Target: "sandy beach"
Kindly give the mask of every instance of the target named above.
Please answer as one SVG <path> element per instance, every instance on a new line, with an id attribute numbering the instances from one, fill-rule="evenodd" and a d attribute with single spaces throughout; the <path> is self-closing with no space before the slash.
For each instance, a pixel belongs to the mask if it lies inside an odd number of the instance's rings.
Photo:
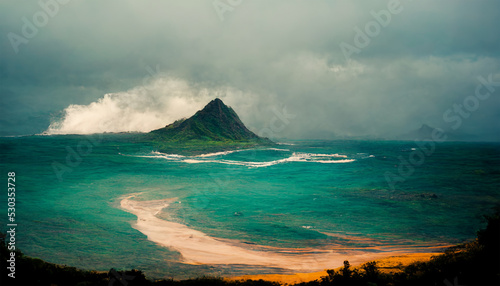
<path id="1" fill-rule="evenodd" d="M 182 256 L 182 263 L 191 264 L 235 264 L 265 267 L 273 267 L 291 270 L 295 272 L 314 272 L 337 268 L 343 265 L 343 261 L 347 259 L 353 264 L 357 264 L 384 257 L 401 254 L 402 250 L 387 252 L 369 252 L 342 248 L 334 249 L 307 249 L 277 248 L 262 246 L 248 245 L 235 240 L 219 239 L 209 236 L 202 232 L 190 228 L 185 225 L 160 219 L 156 216 L 176 200 L 176 198 L 148 201 L 133 200 L 134 194 L 122 199 L 120 204 L 123 209 L 137 216 L 137 221 L 131 224 L 134 228 L 146 235 L 148 239 L 160 245 L 179 252 Z"/>

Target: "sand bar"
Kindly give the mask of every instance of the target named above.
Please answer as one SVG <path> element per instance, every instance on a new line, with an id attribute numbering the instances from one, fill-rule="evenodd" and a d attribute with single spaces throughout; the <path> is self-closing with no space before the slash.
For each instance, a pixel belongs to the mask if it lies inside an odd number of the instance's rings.
<path id="1" fill-rule="evenodd" d="M 309 272 L 335 268 L 342 266 L 344 260 L 348 259 L 353 264 L 360 263 L 390 255 L 396 255 L 401 252 L 396 251 L 386 252 L 368 252 L 360 250 L 332 249 L 303 249 L 263 247 L 257 250 L 255 245 L 250 246 L 235 240 L 219 239 L 209 236 L 202 232 L 192 229 L 182 224 L 159 219 L 156 215 L 170 204 L 176 201 L 176 199 L 170 199 L 147 201 L 139 201 L 131 199 L 137 195 L 131 195 L 121 200 L 121 208 L 137 216 L 137 221 L 131 225 L 139 231 L 146 235 L 149 240 L 179 252 L 182 256 L 182 263 L 191 264 L 240 264 L 267 267 L 274 267 L 296 271 Z"/>

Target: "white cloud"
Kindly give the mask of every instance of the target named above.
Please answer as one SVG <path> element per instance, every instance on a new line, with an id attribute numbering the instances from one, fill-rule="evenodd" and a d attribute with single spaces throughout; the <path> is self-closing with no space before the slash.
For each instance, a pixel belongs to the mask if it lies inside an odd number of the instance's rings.
<path id="1" fill-rule="evenodd" d="M 184 80 L 169 78 L 158 78 L 146 86 L 140 86 L 124 92 L 106 94 L 98 100 L 88 105 L 70 105 L 65 109 L 63 118 L 52 122 L 50 126 L 44 133 L 49 134 L 87 134 L 107 132 L 125 132 L 130 131 L 147 132 L 164 126 L 178 119 L 191 116 L 200 109 L 216 95 L 225 96 L 224 90 L 205 89 L 192 87 Z"/>

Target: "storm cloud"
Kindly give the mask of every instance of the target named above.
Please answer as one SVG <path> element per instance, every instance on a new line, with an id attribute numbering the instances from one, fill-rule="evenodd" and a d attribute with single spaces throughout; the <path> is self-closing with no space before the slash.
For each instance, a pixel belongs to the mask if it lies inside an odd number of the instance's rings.
<path id="1" fill-rule="evenodd" d="M 469 135 L 478 140 L 500 140 L 500 83 L 500 24 L 500 7 L 497 1 L 309 1 L 79 1 L 42 0 L 38 1 L 4 1 L 0 3 L 1 26 L 0 59 L 1 135 L 12 135 L 42 133 L 89 133 L 103 131 L 149 131 L 190 115 L 217 96 L 234 108 L 248 127 L 255 132 L 267 127 L 284 107 L 293 116 L 277 136 L 291 138 L 329 138 L 372 137 L 391 138 L 425 124 Z M 476 91 L 484 80 L 491 80 L 491 85 L 480 90 L 489 97 L 477 98 Z M 462 122 L 458 128 L 454 116 L 458 116 Z"/>

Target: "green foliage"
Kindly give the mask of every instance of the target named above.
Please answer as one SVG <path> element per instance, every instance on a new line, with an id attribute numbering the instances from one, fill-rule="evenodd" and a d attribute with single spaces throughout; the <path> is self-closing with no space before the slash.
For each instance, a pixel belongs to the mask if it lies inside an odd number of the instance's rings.
<path id="1" fill-rule="evenodd" d="M 181 143 L 181 142 L 159 141 L 161 140 L 154 141 L 154 146 L 161 152 L 166 153 L 186 155 L 195 155 L 240 149 L 247 149 L 259 147 L 272 145 L 272 143 L 267 143 L 257 140 L 236 141 L 228 140 L 221 141 L 205 140 L 191 140 Z"/>
<path id="2" fill-rule="evenodd" d="M 337 272 L 334 270 L 327 270 L 328 276 L 323 277 L 321 280 L 320 285 L 364 285 L 368 282 L 368 278 L 372 276 L 374 273 L 378 272 L 375 262 L 369 264 L 368 268 L 373 272 L 370 276 L 365 273 L 361 272 L 357 269 L 352 269 L 350 263 L 346 260 L 343 267 Z M 309 285 L 308 283 L 303 285 Z"/>
<path id="3" fill-rule="evenodd" d="M 370 261 L 372 262 L 368 262 L 361 266 L 361 267 L 365 272 L 364 276 L 370 281 L 376 281 L 378 280 L 381 273 L 379 270 L 375 261 Z"/>

